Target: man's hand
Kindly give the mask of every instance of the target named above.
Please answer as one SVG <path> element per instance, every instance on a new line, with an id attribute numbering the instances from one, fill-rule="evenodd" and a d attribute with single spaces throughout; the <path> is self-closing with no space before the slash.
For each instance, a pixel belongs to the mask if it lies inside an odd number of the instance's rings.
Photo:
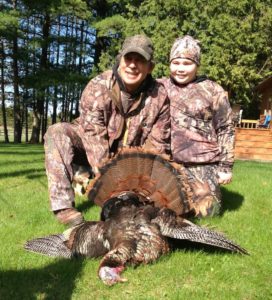
<path id="1" fill-rule="evenodd" d="M 231 182 L 232 178 L 232 173 L 218 172 L 218 183 L 221 184 L 227 184 Z"/>

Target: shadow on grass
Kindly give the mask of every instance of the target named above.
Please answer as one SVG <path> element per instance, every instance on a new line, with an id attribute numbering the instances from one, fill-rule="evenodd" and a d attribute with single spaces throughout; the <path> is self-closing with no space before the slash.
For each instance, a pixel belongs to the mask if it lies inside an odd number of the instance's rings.
<path id="1" fill-rule="evenodd" d="M 173 251 L 182 251 L 195 253 L 193 252 L 199 252 L 206 253 L 210 255 L 215 255 L 222 254 L 222 255 L 226 254 L 233 255 L 233 252 L 230 251 L 225 249 L 214 246 L 209 245 L 196 242 L 193 242 L 185 240 L 173 240 L 172 243 Z M 236 253 L 234 254 L 236 255 L 240 255 L 242 254 Z"/>
<path id="2" fill-rule="evenodd" d="M 46 174 L 46 172 L 44 168 L 43 172 L 39 171 L 37 173 L 37 170 L 34 174 L 28 175 L 27 174 L 27 178 L 31 180 L 36 180 L 36 179 L 45 177 L 46 178 Z M 47 188 L 47 184 L 46 185 L 46 189 Z M 46 181 L 46 182 L 47 183 L 47 178 Z"/>
<path id="3" fill-rule="evenodd" d="M 230 211 L 239 209 L 242 205 L 244 200 L 244 198 L 241 194 L 231 191 L 230 191 L 223 187 L 221 187 L 222 197 L 222 207 L 221 214 L 219 215 L 223 216 L 225 211 Z"/>
<path id="4" fill-rule="evenodd" d="M 8 143 L 3 142 L 5 141 L 0 141 L 0 143 L 1 147 L 6 148 L 23 148 L 27 146 L 33 148 L 42 148 L 43 146 L 43 144 L 41 143 L 35 144 L 27 142 L 17 143 L 12 142 Z"/>
<path id="5" fill-rule="evenodd" d="M 33 168 L 35 169 L 20 170 L 12 172 L 8 172 L 0 173 L 0 179 L 3 178 L 11 177 L 24 176 L 28 176 L 29 179 L 34 179 L 38 177 L 39 176 L 44 176 L 45 174 L 45 169 L 43 168 Z M 36 175 L 33 175 L 34 174 Z"/>
<path id="6" fill-rule="evenodd" d="M 1 166 L 5 167 L 14 166 L 15 163 L 16 165 L 16 167 L 28 165 L 29 166 L 31 164 L 35 164 L 44 163 L 44 158 L 40 158 L 38 159 L 28 160 L 24 160 L 20 159 L 20 161 L 10 160 L 6 160 L 2 162 L 0 162 L 0 168 Z"/>
<path id="7" fill-rule="evenodd" d="M 0 155 L 17 155 L 21 156 L 30 155 L 43 155 L 44 151 L 42 150 L 36 150 L 34 151 L 0 151 Z M 26 149 L 21 149 L 24 150 Z"/>
<path id="8" fill-rule="evenodd" d="M 23 143 L 21 144 L 14 144 L 12 143 L 8 144 L 2 143 L 0 141 L 0 155 L 16 155 L 20 156 L 31 155 L 43 155 L 44 153 L 44 149 L 42 145 L 40 145 L 34 144 L 36 145 Z"/>
<path id="9" fill-rule="evenodd" d="M 76 205 L 76 208 L 81 212 L 85 212 L 89 210 L 91 208 L 96 205 L 93 201 L 90 201 L 87 197 L 86 195 L 86 199 L 83 199 L 85 200 L 81 203 Z"/>
<path id="10" fill-rule="evenodd" d="M 75 260 L 59 260 L 55 263 L 39 269 L 0 271 L 0 299 L 25 299 L 29 300 L 40 299 L 58 299 L 67 300 L 72 298 L 73 289 L 75 288 L 75 282 L 78 277 L 79 276 L 83 266 L 83 259 L 79 259 Z"/>

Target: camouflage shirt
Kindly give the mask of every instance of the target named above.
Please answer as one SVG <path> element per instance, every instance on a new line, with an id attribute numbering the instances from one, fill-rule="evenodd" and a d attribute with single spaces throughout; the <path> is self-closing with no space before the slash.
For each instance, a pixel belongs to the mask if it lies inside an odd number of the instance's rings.
<path id="1" fill-rule="evenodd" d="M 171 129 L 171 149 L 174 160 L 179 163 L 196 164 L 219 162 L 219 170 L 223 172 L 227 172 L 231 170 L 234 160 L 234 129 L 232 119 L 232 111 L 229 103 L 227 94 L 219 84 L 207 79 L 201 80 L 197 80 L 181 87 L 177 85 L 170 79 L 161 79 L 167 90 L 170 101 Z"/>
<path id="2" fill-rule="evenodd" d="M 143 146 L 150 147 L 161 153 L 166 153 L 170 151 L 170 125 L 169 102 L 164 86 L 156 81 L 152 81 L 152 83 L 145 92 L 141 94 L 138 100 L 134 102 L 125 115 L 122 111 L 121 93 L 112 71 L 106 71 L 93 79 L 89 82 L 83 92 L 80 103 L 79 132 L 83 142 L 84 147 L 86 151 L 88 160 L 91 166 L 95 167 L 102 164 L 104 159 L 110 156 L 115 141 L 122 138 L 122 146 Z"/>

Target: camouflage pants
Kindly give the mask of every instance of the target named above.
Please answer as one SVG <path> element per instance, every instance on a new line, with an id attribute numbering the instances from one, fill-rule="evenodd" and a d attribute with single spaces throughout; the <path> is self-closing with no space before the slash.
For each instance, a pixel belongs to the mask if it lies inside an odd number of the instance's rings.
<path id="1" fill-rule="evenodd" d="M 220 213 L 221 205 L 221 196 L 220 185 L 218 184 L 217 173 L 217 164 L 205 164 L 207 165 L 185 166 L 185 173 L 187 176 L 188 182 L 191 188 L 193 194 L 191 206 L 191 210 L 194 216 L 198 217 L 202 217 L 218 215 Z"/>
<path id="2" fill-rule="evenodd" d="M 81 165 L 89 165 L 84 147 L 83 146 L 81 138 L 78 134 L 77 125 L 69 123 L 58 123 L 49 127 L 45 135 L 45 163 L 48 180 L 48 185 L 51 208 L 54 211 L 66 208 L 70 208 L 74 206 L 74 200 L 75 196 L 73 186 L 72 188 L 73 172 L 72 162 Z"/>

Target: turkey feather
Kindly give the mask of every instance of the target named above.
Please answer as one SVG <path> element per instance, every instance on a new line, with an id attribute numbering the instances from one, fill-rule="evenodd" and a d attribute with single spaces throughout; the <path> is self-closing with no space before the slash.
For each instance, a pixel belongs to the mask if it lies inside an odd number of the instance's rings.
<path id="1" fill-rule="evenodd" d="M 46 237 L 38 238 L 31 240 L 26 242 L 24 248 L 29 251 L 38 253 L 43 254 L 49 256 L 57 257 L 70 258 L 72 257 L 72 253 L 70 249 L 65 245 L 66 240 L 63 234 L 58 234 L 56 235 L 51 235 Z"/>

